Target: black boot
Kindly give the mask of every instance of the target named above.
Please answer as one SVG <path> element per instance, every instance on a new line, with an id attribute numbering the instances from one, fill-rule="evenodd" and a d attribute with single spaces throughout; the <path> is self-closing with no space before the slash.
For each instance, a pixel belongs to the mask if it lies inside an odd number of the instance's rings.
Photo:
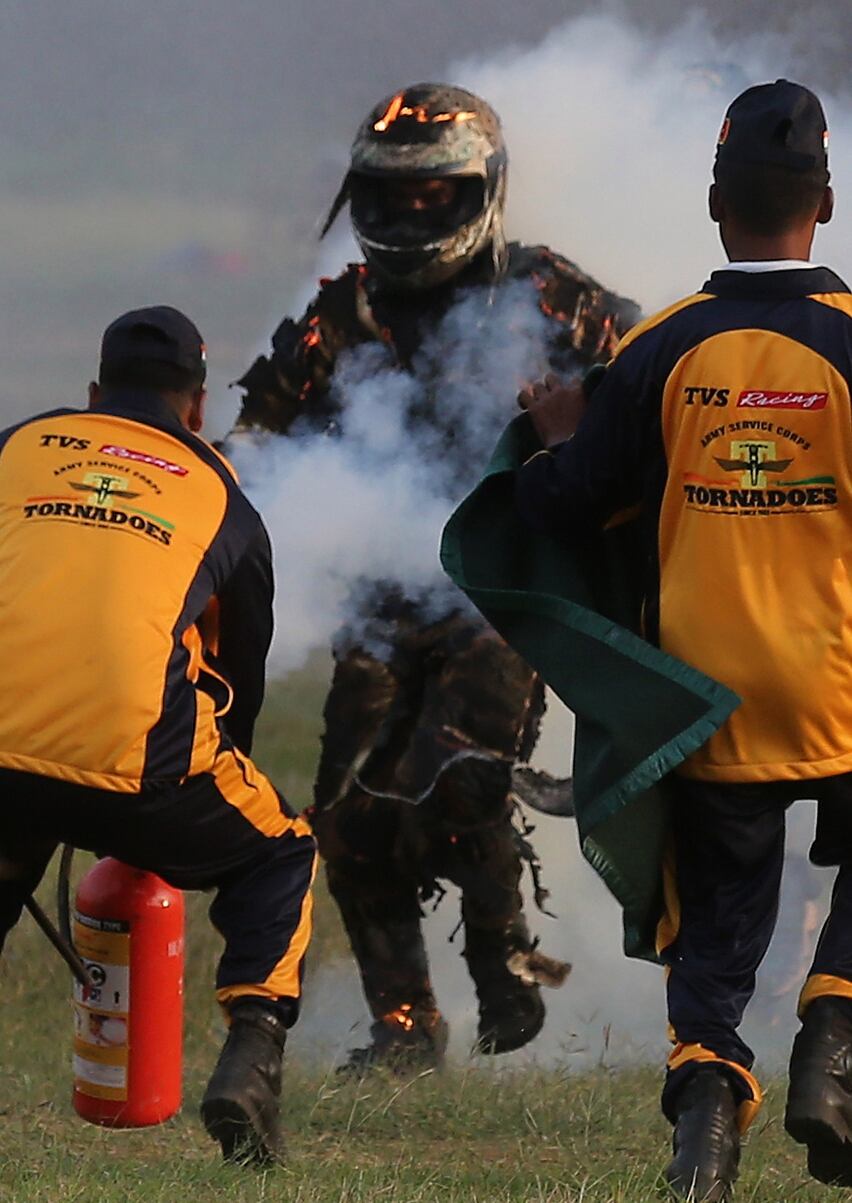
<path id="1" fill-rule="evenodd" d="M 784 1127 L 794 1140 L 808 1147 L 808 1172 L 819 1181 L 838 1186 L 852 1186 L 852 1000 L 839 997 L 826 996 L 815 999 L 806 1009 L 801 1029 L 794 1042 L 790 1065 L 790 1081 Z"/>
<path id="2" fill-rule="evenodd" d="M 447 1043 L 449 1029 L 439 1011 L 431 985 L 422 927 L 416 878 L 401 875 L 391 863 L 380 872 L 371 865 L 369 874 L 346 861 L 329 862 L 327 868 L 329 887 L 339 909 L 360 972 L 366 1000 L 373 1018 L 370 1045 L 352 1050 L 338 1072 L 361 1078 L 376 1067 L 404 1074 L 442 1066 Z"/>
<path id="3" fill-rule="evenodd" d="M 545 1009 L 538 983 L 524 968 L 533 948 L 526 927 L 521 918 L 501 930 L 488 930 L 466 923 L 466 945 L 464 953 L 476 990 L 479 1006 L 478 1049 L 489 1054 L 499 1054 L 519 1049 L 538 1035 L 544 1025 Z"/>
<path id="4" fill-rule="evenodd" d="M 244 1163 L 269 1164 L 280 1157 L 279 1100 L 281 1088 L 281 1065 L 287 1030 L 273 1008 L 253 1000 L 236 1002 L 230 1009 L 231 1024 L 228 1036 L 206 1090 L 201 1106 L 202 1119 L 209 1134 L 220 1142 L 225 1159 Z"/>
<path id="5" fill-rule="evenodd" d="M 385 1069 L 401 1075 L 411 1075 L 425 1070 L 441 1068 L 444 1062 L 449 1030 L 446 1022 L 436 1008 L 404 1004 L 400 1009 L 377 1020 L 371 1026 L 371 1042 L 368 1046 L 351 1050 L 347 1061 L 338 1069 L 338 1073 L 360 1078 L 375 1069 Z"/>
<path id="6" fill-rule="evenodd" d="M 673 1136 L 673 1158 L 665 1172 L 665 1177 L 675 1197 L 701 1203 L 725 1203 L 732 1198 L 732 1188 L 737 1176 L 740 1153 L 740 1142 L 737 1121 L 737 1103 L 731 1083 L 727 1076 L 711 1065 L 699 1065 L 675 1099 L 676 1120 Z"/>

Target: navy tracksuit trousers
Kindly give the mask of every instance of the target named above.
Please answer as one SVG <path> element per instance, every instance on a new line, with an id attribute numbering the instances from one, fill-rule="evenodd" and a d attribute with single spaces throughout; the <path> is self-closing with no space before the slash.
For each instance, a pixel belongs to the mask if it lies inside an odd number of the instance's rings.
<path id="1" fill-rule="evenodd" d="M 816 866 L 838 865 L 831 910 L 822 931 L 804 993 L 805 1002 L 818 994 L 845 993 L 852 998 L 852 773 L 836 777 L 792 782 L 718 784 L 672 777 L 674 876 L 678 915 L 673 916 L 676 935 L 660 955 L 668 969 L 667 998 L 672 1035 L 678 1046 L 699 1046 L 719 1059 L 750 1070 L 754 1054 L 736 1033 L 746 1005 L 754 992 L 756 971 L 766 952 L 775 926 L 784 854 L 786 809 L 796 800 L 816 797 L 818 804 L 817 830 L 809 858 Z M 688 1060 L 669 1072 L 663 1096 L 663 1109 L 672 1118 L 674 1098 L 696 1062 Z M 746 1076 L 733 1073 L 732 1078 L 745 1099 L 749 1094 Z"/>

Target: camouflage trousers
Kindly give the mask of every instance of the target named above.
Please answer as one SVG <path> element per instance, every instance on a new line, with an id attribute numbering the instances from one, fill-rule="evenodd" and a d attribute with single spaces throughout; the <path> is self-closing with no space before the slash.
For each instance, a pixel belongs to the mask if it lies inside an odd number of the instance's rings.
<path id="1" fill-rule="evenodd" d="M 436 1010 L 420 925 L 423 904 L 447 879 L 461 888 L 466 960 L 481 1000 L 497 959 L 504 974 L 507 956 L 530 947 L 519 888 L 522 865 L 509 790 L 512 764 L 531 756 L 544 706 L 543 685 L 533 672 L 495 633 L 474 618 L 457 615 L 425 627 L 399 621 L 387 659 L 372 655 L 361 647 L 350 647 L 338 657 L 325 711 L 325 731 L 316 787 L 314 825 L 332 894 L 340 910 L 361 973 L 365 994 L 374 1018 L 379 1019 L 404 1007 L 424 1014 Z"/>

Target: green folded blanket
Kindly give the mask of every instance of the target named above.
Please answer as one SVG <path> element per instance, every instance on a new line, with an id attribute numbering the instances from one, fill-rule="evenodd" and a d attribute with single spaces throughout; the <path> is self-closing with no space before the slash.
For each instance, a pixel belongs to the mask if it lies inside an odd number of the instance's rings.
<path id="1" fill-rule="evenodd" d="M 516 512 L 513 501 L 515 472 L 539 446 L 529 418 L 524 413 L 505 430 L 481 482 L 452 515 L 442 535 L 441 560 L 446 571 L 494 627 L 575 714 L 574 795 L 581 850 L 623 907 L 626 955 L 655 960 L 655 930 L 662 911 L 662 861 L 667 835 L 667 805 L 662 778 L 707 740 L 740 702 L 730 690 L 644 641 L 637 634 L 641 570 L 636 522 L 629 522 L 570 548 L 531 531 Z"/>

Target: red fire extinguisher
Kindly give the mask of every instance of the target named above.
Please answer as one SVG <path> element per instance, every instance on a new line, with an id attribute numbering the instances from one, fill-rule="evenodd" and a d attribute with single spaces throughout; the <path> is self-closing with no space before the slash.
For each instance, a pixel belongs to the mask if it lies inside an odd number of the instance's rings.
<path id="1" fill-rule="evenodd" d="M 139 1127 L 160 1123 L 179 1111 L 181 1101 L 183 1004 L 184 910 L 182 894 L 150 872 L 134 869 L 110 857 L 98 861 L 82 880 L 77 891 L 73 941 L 87 969 L 90 985 L 74 984 L 75 1029 L 73 1106 L 89 1122 L 112 1127 Z"/>

